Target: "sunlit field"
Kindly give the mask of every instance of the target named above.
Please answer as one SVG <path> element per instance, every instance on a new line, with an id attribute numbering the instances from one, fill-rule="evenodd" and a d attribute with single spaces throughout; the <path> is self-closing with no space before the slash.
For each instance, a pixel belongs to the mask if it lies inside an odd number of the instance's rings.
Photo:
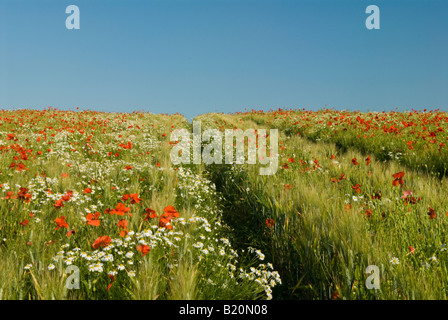
<path id="1" fill-rule="evenodd" d="M 171 152 L 178 142 L 170 136 L 177 128 L 192 131 L 192 123 L 180 114 L 164 115 L 144 112 L 110 113 L 87 111 L 65 111 L 49 109 L 0 111 L 0 298 L 12 300 L 85 300 L 89 299 L 154 300 L 226 300 L 307 299 L 332 300 L 448 299 L 448 293 L 448 183 L 447 179 L 448 159 L 448 114 L 437 110 L 394 112 L 313 111 L 299 110 L 254 111 L 232 114 L 204 114 L 196 117 L 204 129 L 278 130 L 278 169 L 274 175 L 259 175 L 261 163 L 251 164 L 172 164 Z"/>

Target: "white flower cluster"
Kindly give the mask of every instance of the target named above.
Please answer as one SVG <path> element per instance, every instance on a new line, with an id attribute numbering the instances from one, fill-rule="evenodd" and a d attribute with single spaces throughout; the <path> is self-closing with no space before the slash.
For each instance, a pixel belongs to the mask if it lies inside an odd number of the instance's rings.
<path id="1" fill-rule="evenodd" d="M 218 267 L 227 269 L 231 279 L 248 279 L 257 283 L 263 287 L 267 299 L 272 299 L 272 289 L 276 284 L 281 284 L 281 280 L 277 271 L 273 271 L 273 264 L 260 264 L 257 268 L 251 267 L 248 273 L 242 268 L 238 268 L 238 275 L 234 276 L 237 270 L 238 260 L 238 254 L 232 247 L 230 241 L 226 238 L 219 235 L 222 230 L 221 216 L 223 212 L 218 208 L 218 204 L 221 198 L 216 191 L 214 185 L 210 183 L 207 179 L 195 174 L 188 169 L 183 168 L 179 168 L 179 179 L 178 188 L 187 192 L 183 194 L 185 198 L 192 200 L 193 203 L 200 204 L 195 206 L 196 210 L 195 215 L 188 219 L 188 222 L 201 224 L 193 235 L 193 248 L 197 249 L 198 260 L 202 262 L 208 261 L 212 261 L 213 268 Z M 265 255 L 259 250 L 249 246 L 248 251 L 256 255 L 259 260 L 265 260 Z M 216 281 L 207 277 L 204 281 L 210 285 L 217 285 Z M 228 283 L 223 283 L 222 288 L 226 287 Z"/>
<path id="2" fill-rule="evenodd" d="M 269 263 L 267 264 L 259 264 L 258 269 L 250 266 L 250 272 L 247 272 L 240 268 L 240 273 L 239 277 L 245 279 L 243 278 L 247 278 L 258 283 L 263 287 L 266 294 L 268 300 L 272 300 L 272 288 L 278 284 L 282 284 L 280 276 L 277 271 L 273 271 L 273 266 Z"/>

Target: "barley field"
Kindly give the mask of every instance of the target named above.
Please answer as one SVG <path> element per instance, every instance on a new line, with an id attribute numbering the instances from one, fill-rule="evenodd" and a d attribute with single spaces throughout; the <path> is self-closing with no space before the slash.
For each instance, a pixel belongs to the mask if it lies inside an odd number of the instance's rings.
<path id="1" fill-rule="evenodd" d="M 172 136 L 177 129 L 193 132 L 193 123 L 180 114 L 167 115 L 144 112 L 112 113 L 89 111 L 70 111 L 48 108 L 44 110 L 1 110 L 0 118 L 0 299 L 9 300 L 355 300 L 439 300 L 448 298 L 448 214 L 447 147 L 448 113 L 437 110 L 415 110 L 403 112 L 363 112 L 322 109 L 318 111 L 298 110 L 251 111 L 231 114 L 217 113 L 202 114 L 192 120 L 201 122 L 201 130 L 224 134 L 225 130 L 266 132 L 268 157 L 278 157 L 278 167 L 274 174 L 262 175 L 260 170 L 266 163 L 205 163 L 173 163 L 173 150 L 182 142 Z M 260 135 L 254 141 L 249 137 L 243 142 L 247 161 L 251 142 L 259 147 Z M 277 153 L 272 155 L 274 129 L 278 131 Z M 208 149 L 207 139 L 201 139 L 200 150 Z M 230 151 L 221 144 L 223 157 Z M 183 156 L 193 159 L 194 152 Z M 194 142 L 182 140 L 188 147 Z"/>

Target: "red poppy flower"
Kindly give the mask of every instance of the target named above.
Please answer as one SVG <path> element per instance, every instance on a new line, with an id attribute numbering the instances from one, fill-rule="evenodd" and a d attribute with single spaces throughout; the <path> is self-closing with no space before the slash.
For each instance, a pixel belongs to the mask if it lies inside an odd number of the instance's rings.
<path id="1" fill-rule="evenodd" d="M 24 188 L 22 187 L 21 186 L 20 191 L 17 195 L 17 198 L 20 199 L 24 200 L 27 203 L 29 203 L 31 199 L 32 195 L 29 193 L 28 192 L 28 188 Z"/>
<path id="2" fill-rule="evenodd" d="M 69 225 L 68 224 L 65 220 L 65 216 L 59 216 L 61 217 L 57 218 L 54 220 L 57 224 L 57 225 L 55 229 L 58 230 L 60 228 L 65 227 L 63 228 L 68 228 Z"/>
<path id="3" fill-rule="evenodd" d="M 370 209 L 366 209 L 365 214 L 367 218 L 370 218 L 372 214 L 372 211 Z"/>
<path id="4" fill-rule="evenodd" d="M 91 193 L 92 193 L 92 190 L 89 188 L 85 188 L 83 191 L 84 194 Z"/>
<path id="5" fill-rule="evenodd" d="M 435 210 L 430 207 L 429 206 L 429 210 L 428 214 L 430 219 L 434 219 L 436 217 Z"/>
<path id="6" fill-rule="evenodd" d="M 356 191 L 357 193 L 361 193 L 360 185 L 358 184 L 354 185 L 356 186 L 352 186 L 352 189 Z"/>
<path id="7" fill-rule="evenodd" d="M 97 226 L 97 228 L 100 224 L 99 215 L 100 217 L 100 212 L 98 212 L 94 213 L 96 214 L 90 213 L 86 216 L 87 223 L 88 225 Z"/>
<path id="8" fill-rule="evenodd" d="M 173 229 L 172 225 L 169 224 L 170 220 L 168 219 L 167 219 L 160 217 L 159 222 L 159 228 L 165 228 L 169 230 L 172 230 Z"/>
<path id="9" fill-rule="evenodd" d="M 57 199 L 54 205 L 54 206 L 56 209 L 60 208 L 64 206 L 63 201 L 64 200 L 59 199 L 58 201 Z"/>
<path id="10" fill-rule="evenodd" d="M 143 258 L 146 254 L 150 252 L 151 248 L 149 246 L 145 245 L 139 245 L 136 247 L 137 251 L 143 252 L 142 253 Z"/>
<path id="11" fill-rule="evenodd" d="M 353 165 L 358 165 L 357 159 L 355 158 L 353 158 L 351 162 L 352 162 Z"/>
<path id="12" fill-rule="evenodd" d="M 174 207 L 175 206 L 168 206 L 164 208 L 164 210 L 165 214 L 170 215 L 175 217 L 179 217 L 179 213 L 177 211 Z"/>
<path id="13" fill-rule="evenodd" d="M 112 285 L 115 280 L 115 276 L 111 274 L 110 273 L 109 277 L 111 280 L 111 281 L 106 290 L 106 292 L 110 290 L 108 289 L 110 289 Z"/>
<path id="14" fill-rule="evenodd" d="M 271 227 L 275 225 L 275 221 L 273 219 L 269 218 L 267 218 L 265 224 L 266 222 L 267 227 Z"/>
<path id="15" fill-rule="evenodd" d="M 173 206 L 168 206 L 164 208 L 164 213 L 160 216 L 159 221 L 159 227 L 164 227 L 170 230 L 172 230 L 172 226 L 168 224 L 173 217 L 179 217 L 179 214 Z"/>
<path id="16" fill-rule="evenodd" d="M 127 230 L 128 222 L 126 219 L 120 219 L 117 224 L 120 230 L 120 236 L 123 237 L 128 234 Z"/>
<path id="17" fill-rule="evenodd" d="M 24 226 L 28 225 L 29 221 L 28 219 L 23 220 L 25 221 L 19 222 L 20 225 Z"/>
<path id="18" fill-rule="evenodd" d="M 72 191 L 68 190 L 61 198 L 62 201 L 69 201 L 73 195 Z"/>
<path id="19" fill-rule="evenodd" d="M 130 204 L 139 204 L 142 199 L 138 197 L 138 194 L 125 194 L 122 198 L 123 201 L 125 201 L 129 199 L 130 197 L 131 201 Z"/>
<path id="20" fill-rule="evenodd" d="M 392 184 L 394 186 L 402 185 L 401 186 L 402 188 L 403 184 L 403 178 L 405 174 L 405 172 L 399 172 L 395 174 L 393 174 L 394 181 L 393 179 Z"/>
<path id="21" fill-rule="evenodd" d="M 4 199 L 15 199 L 16 197 L 13 193 L 12 191 L 8 191 L 6 197 L 5 195 Z"/>
<path id="22" fill-rule="evenodd" d="M 369 165 L 371 161 L 370 156 L 369 156 L 365 159 L 366 161 L 366 165 L 368 166 Z"/>
<path id="23" fill-rule="evenodd" d="M 127 207 L 126 206 L 126 205 L 120 202 L 121 203 L 118 203 L 115 209 L 110 210 L 110 214 L 124 215 L 125 213 L 130 211 L 131 209 Z"/>
<path id="24" fill-rule="evenodd" d="M 150 218 L 152 219 L 157 217 L 157 216 L 156 212 L 153 209 L 147 208 L 145 210 L 145 217 L 144 221 L 146 221 L 150 219 Z"/>
<path id="25" fill-rule="evenodd" d="M 71 230 L 67 232 L 67 237 L 70 237 L 71 235 L 76 233 L 76 231 L 75 230 Z"/>
<path id="26" fill-rule="evenodd" d="M 101 236 L 96 239 L 92 246 L 94 249 L 98 249 L 100 247 L 107 247 L 111 242 L 111 238 L 108 236 Z"/>

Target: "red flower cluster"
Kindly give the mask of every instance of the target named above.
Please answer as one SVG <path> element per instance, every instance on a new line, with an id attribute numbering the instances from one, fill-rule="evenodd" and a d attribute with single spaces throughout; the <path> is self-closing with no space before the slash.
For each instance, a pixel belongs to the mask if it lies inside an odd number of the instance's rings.
<path id="1" fill-rule="evenodd" d="M 128 231 L 127 232 L 128 221 L 125 219 L 120 219 L 117 224 L 118 227 L 120 231 L 120 236 L 123 237 L 126 235 L 127 235 Z"/>
<path id="2" fill-rule="evenodd" d="M 100 247 L 107 247 L 111 242 L 111 238 L 108 236 L 101 236 L 96 239 L 92 246 L 94 249 L 98 249 Z"/>
<path id="3" fill-rule="evenodd" d="M 54 206 L 56 209 L 60 208 L 64 206 L 63 202 L 69 201 L 73 195 L 72 191 L 68 190 L 61 198 L 62 199 L 56 200 Z"/>
<path id="4" fill-rule="evenodd" d="M 354 192 L 361 193 L 361 191 L 360 184 L 356 184 L 355 186 L 352 186 L 352 189 L 356 191 Z"/>
<path id="5" fill-rule="evenodd" d="M 403 178 L 405 174 L 405 172 L 399 172 L 395 174 L 393 174 L 394 181 L 393 179 L 392 184 L 394 186 L 396 186 L 401 185 L 399 186 L 403 187 Z"/>
<path id="6" fill-rule="evenodd" d="M 29 203 L 32 197 L 32 195 L 27 191 L 30 189 L 21 187 L 19 193 L 18 191 L 17 198 L 12 191 L 8 191 L 6 195 L 3 199 L 21 199 L 27 203 Z"/>
<path id="7" fill-rule="evenodd" d="M 331 180 L 334 184 L 335 183 L 339 182 L 343 180 L 347 180 L 347 177 L 346 179 L 345 174 L 341 174 L 339 178 L 337 179 L 335 178 L 331 178 Z"/>
<path id="8" fill-rule="evenodd" d="M 130 204 L 139 204 L 142 199 L 138 197 L 140 195 L 136 194 L 125 194 L 122 198 L 123 201 L 128 201 L 126 200 L 131 199 Z"/>
<path id="9" fill-rule="evenodd" d="M 100 217 L 100 212 L 96 212 L 95 214 L 91 213 L 90 213 L 86 216 L 87 224 L 88 225 L 90 225 L 98 227 L 100 224 L 99 215 Z"/>
<path id="10" fill-rule="evenodd" d="M 156 218 L 157 216 L 156 212 L 154 210 L 150 208 L 146 208 L 145 211 L 145 217 L 144 221 L 146 221 L 150 219 Z"/>
<path id="11" fill-rule="evenodd" d="M 129 140 L 127 143 L 127 144 L 122 143 L 118 145 L 122 148 L 125 149 L 132 149 L 132 144 Z"/>
<path id="12" fill-rule="evenodd" d="M 13 168 L 18 171 L 21 172 L 24 170 L 30 170 L 22 163 L 17 163 L 17 164 L 13 162 L 12 162 L 10 166 L 8 167 L 12 169 Z"/>
<path id="13" fill-rule="evenodd" d="M 173 206 L 168 206 L 164 208 L 164 213 L 160 216 L 159 223 L 159 227 L 162 227 L 172 230 L 172 226 L 168 223 L 172 220 L 171 219 L 175 217 L 179 217 L 179 214 Z"/>
<path id="14" fill-rule="evenodd" d="M 124 214 L 130 211 L 132 209 L 128 207 L 126 207 L 126 205 L 120 202 L 121 203 L 118 203 L 115 209 L 111 209 L 107 208 L 105 211 L 105 213 L 113 215 L 114 214 L 124 216 Z M 132 216 L 131 214 L 128 215 Z"/>
<path id="15" fill-rule="evenodd" d="M 63 228 L 68 228 L 69 225 L 68 224 L 65 219 L 65 216 L 60 216 L 60 217 L 55 219 L 55 221 L 57 225 L 55 229 L 58 230 L 60 228 L 65 227 Z"/>

